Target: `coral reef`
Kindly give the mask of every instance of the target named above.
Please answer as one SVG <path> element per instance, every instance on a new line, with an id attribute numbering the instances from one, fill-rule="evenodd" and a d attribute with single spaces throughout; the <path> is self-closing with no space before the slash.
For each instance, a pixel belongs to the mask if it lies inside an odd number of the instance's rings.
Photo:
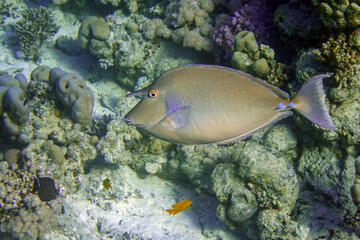
<path id="1" fill-rule="evenodd" d="M 136 0 L 100 0 L 99 2 L 102 4 L 106 5 L 110 5 L 116 7 L 122 6 L 126 8 L 129 12 L 136 12 L 138 9 L 138 1 Z"/>
<path id="2" fill-rule="evenodd" d="M 31 80 L 29 84 L 29 91 L 32 96 L 43 97 L 48 94 L 48 91 L 54 90 L 58 99 L 65 107 L 70 109 L 70 117 L 76 122 L 82 124 L 87 124 L 91 122 L 94 103 L 94 95 L 92 91 L 86 84 L 82 77 L 76 74 L 68 73 L 58 68 L 50 68 L 46 66 L 40 66 L 31 72 Z"/>
<path id="3" fill-rule="evenodd" d="M 249 3 L 242 4 L 240 8 L 236 10 L 232 16 L 221 16 L 218 18 L 228 18 L 224 24 L 222 19 L 218 19 L 218 26 L 214 32 L 213 37 L 217 45 L 221 46 L 225 51 L 227 55 L 231 55 L 232 51 L 233 51 L 232 46 L 235 42 L 235 37 L 238 33 L 242 31 L 246 31 L 253 32 L 258 41 L 263 44 L 268 44 L 270 40 L 270 35 L 272 30 L 273 20 L 273 14 L 267 9 L 266 5 L 265 0 L 258 0 L 254 1 L 250 1 Z"/>
<path id="4" fill-rule="evenodd" d="M 141 29 L 148 23 L 146 18 L 141 15 L 137 15 L 137 18 L 132 16 L 124 18 L 120 18 L 121 11 L 117 11 L 105 18 L 109 24 L 115 38 L 110 38 L 109 40 L 111 45 L 115 46 L 112 56 L 98 60 L 104 68 L 113 66 L 118 72 L 116 78 L 125 88 L 132 90 L 135 85 L 137 80 L 142 76 L 146 76 L 150 82 L 159 76 L 164 72 L 169 69 L 176 66 L 188 64 L 196 62 L 200 62 L 201 55 L 195 53 L 189 49 L 185 49 L 171 42 L 162 41 L 160 42 L 149 40 L 143 36 Z"/>
<path id="5" fill-rule="evenodd" d="M 235 37 L 234 52 L 231 59 L 232 66 L 237 69 L 247 72 L 265 80 L 270 83 L 276 86 L 280 87 L 284 85 L 286 80 L 286 76 L 282 72 L 284 65 L 276 62 L 275 58 L 275 54 L 273 50 L 268 46 L 262 44 L 259 46 L 255 38 L 254 32 L 243 31 L 238 33 Z"/>
<path id="6" fill-rule="evenodd" d="M 0 222 L 1 232 L 9 232 L 15 237 L 23 239 L 34 239 L 43 238 L 46 233 L 57 224 L 55 216 L 61 213 L 62 204 L 60 198 L 50 202 L 42 202 L 38 196 L 32 193 L 34 178 L 33 174 L 23 170 L 10 170 L 6 161 L 1 161 L 0 176 L 2 180 L 0 184 L 0 192 L 1 198 Z"/>
<path id="7" fill-rule="evenodd" d="M 75 39 L 67 37 L 68 36 L 62 36 L 58 38 L 57 37 L 55 44 L 56 48 L 57 48 L 67 54 L 67 55 L 74 56 L 80 55 L 81 51 L 81 49 L 78 44 L 77 44 Z"/>
<path id="8" fill-rule="evenodd" d="M 232 164 L 218 164 L 214 170 L 212 174 L 212 185 L 215 193 L 220 202 L 220 203 L 217 209 L 217 217 L 222 221 L 228 225 L 232 229 L 236 229 L 236 225 L 233 223 L 239 223 L 243 222 L 248 219 L 255 214 L 258 208 L 258 204 L 257 200 L 255 196 L 251 191 L 247 189 L 245 184 L 240 181 L 237 177 L 236 170 L 237 170 L 236 165 Z"/>
<path id="9" fill-rule="evenodd" d="M 323 131 L 315 136 L 321 136 L 327 140 L 334 140 L 339 139 L 349 145 L 357 144 L 359 141 L 359 133 L 356 121 L 358 121 L 359 117 L 357 113 L 359 106 L 358 102 L 359 96 L 359 69 L 358 64 L 360 61 L 356 38 L 357 38 L 357 32 L 355 29 L 348 37 L 345 33 L 341 33 L 336 36 L 332 37 L 325 43 L 323 43 L 322 49 L 313 50 L 323 64 L 324 67 L 334 72 L 333 80 L 330 82 L 332 86 L 329 90 L 329 97 L 333 104 L 330 104 L 329 108 L 335 122 L 338 122 L 339 129 L 338 133 L 330 133 L 327 131 Z"/>
<path id="10" fill-rule="evenodd" d="M 157 18 L 149 20 L 143 26 L 142 31 L 146 38 L 151 39 L 160 38 L 164 38 L 166 39 L 171 37 L 174 42 L 180 43 L 185 47 L 194 48 L 199 51 L 207 51 L 209 52 L 213 50 L 213 44 L 210 38 L 213 29 L 212 22 L 209 14 L 214 10 L 214 6 L 212 0 L 177 0 L 169 3 L 166 7 L 164 20 Z"/>
<path id="11" fill-rule="evenodd" d="M 318 60 L 318 56 L 315 52 L 315 49 L 311 48 L 300 52 L 296 61 L 296 65 L 295 74 L 296 79 L 299 83 L 303 83 L 305 82 L 313 76 L 326 72 L 324 64 L 323 64 Z"/>
<path id="12" fill-rule="evenodd" d="M 13 140 L 15 140 L 20 133 L 24 125 L 28 119 L 30 111 L 28 107 L 25 103 L 26 83 L 26 79 L 24 75 L 19 73 L 13 77 L 7 74 L 0 75 L 0 104 L 1 122 L 3 134 Z"/>
<path id="13" fill-rule="evenodd" d="M 40 54 L 40 49 L 44 41 L 55 34 L 56 34 L 59 28 L 56 24 L 54 20 L 54 15 L 53 11 L 42 6 L 38 9 L 28 9 L 23 11 L 22 18 L 20 21 L 16 23 L 16 33 L 19 40 L 21 55 L 27 58 L 31 59 L 35 59 L 39 58 Z"/>
<path id="14" fill-rule="evenodd" d="M 97 145 L 97 148 L 103 156 L 105 161 L 110 164 L 115 164 L 128 165 L 137 170 L 138 171 L 153 174 L 158 174 L 162 173 L 164 167 L 167 162 L 166 156 L 166 152 L 170 144 L 158 139 L 152 139 L 152 141 L 148 141 L 148 139 L 122 121 L 112 120 L 107 125 L 107 134 L 101 139 Z"/>
<path id="15" fill-rule="evenodd" d="M 287 3 L 280 5 L 276 10 L 274 14 L 274 22 L 282 32 L 283 36 L 285 35 L 287 40 L 290 38 L 294 39 L 295 37 L 297 42 L 302 41 L 302 45 L 304 40 L 313 40 L 315 36 L 319 35 L 323 27 L 319 14 L 313 8 L 310 2 L 303 1 L 299 0 L 294 0 Z"/>
<path id="16" fill-rule="evenodd" d="M 70 108 L 70 115 L 74 122 L 83 124 L 87 124 L 91 122 L 91 117 L 93 109 L 94 103 L 94 96 L 92 91 L 86 84 L 82 77 L 76 74 L 68 73 L 64 71 L 59 68 L 52 68 L 49 73 L 49 80 L 50 84 L 55 85 L 55 91 L 62 104 L 64 104 L 65 107 Z"/>
<path id="17" fill-rule="evenodd" d="M 360 7 L 358 1 L 350 0 L 343 1 L 321 0 L 312 0 L 314 7 L 320 12 L 322 20 L 327 27 L 340 29 L 347 28 L 355 28 L 360 25 Z"/>
<path id="18" fill-rule="evenodd" d="M 104 18 L 95 17 L 91 16 L 83 20 L 79 29 L 78 34 L 78 42 L 79 46 L 83 49 L 88 49 L 90 53 L 98 58 L 107 58 L 111 56 L 112 52 L 112 47 L 107 40 L 110 36 L 110 29 Z"/>
<path id="19" fill-rule="evenodd" d="M 338 88 L 349 87 L 353 85 L 359 85 L 359 81 L 355 76 L 358 72 L 358 67 L 357 65 L 360 61 L 360 51 L 356 48 L 356 44 L 354 40 L 356 35 L 356 31 L 352 34 L 351 41 L 352 45 L 349 45 L 348 41 L 348 37 L 344 33 L 340 33 L 338 36 L 332 37 L 325 43 L 323 43 L 321 51 L 319 50 L 315 50 L 315 53 L 319 56 L 319 60 L 325 62 L 333 69 L 335 69 L 334 77 L 338 84 Z"/>
<path id="20" fill-rule="evenodd" d="M 0 24 L 2 24 L 3 23 L 5 18 L 13 15 L 12 13 L 15 7 L 13 3 L 12 3 L 8 0 L 4 0 L 0 2 Z"/>

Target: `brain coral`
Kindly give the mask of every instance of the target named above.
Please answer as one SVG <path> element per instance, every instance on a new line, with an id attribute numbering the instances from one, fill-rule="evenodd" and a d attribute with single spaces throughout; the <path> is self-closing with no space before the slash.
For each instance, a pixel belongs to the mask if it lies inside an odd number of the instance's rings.
<path id="1" fill-rule="evenodd" d="M 20 133 L 22 127 L 28 119 L 30 111 L 27 105 L 24 104 L 26 93 L 26 80 L 25 76 L 21 74 L 17 74 L 13 77 L 7 74 L 5 74 L 0 76 L 0 106 L 1 122 L 4 132 L 8 137 L 12 138 L 17 137 Z"/>
<path id="2" fill-rule="evenodd" d="M 64 71 L 59 68 L 52 68 L 49 73 L 49 79 L 52 84 L 55 85 L 55 90 L 58 97 L 65 107 L 70 108 L 70 114 L 73 121 L 83 124 L 86 124 L 90 122 L 94 104 L 94 96 L 92 91 L 86 84 L 82 77 L 76 74 L 68 73 Z"/>

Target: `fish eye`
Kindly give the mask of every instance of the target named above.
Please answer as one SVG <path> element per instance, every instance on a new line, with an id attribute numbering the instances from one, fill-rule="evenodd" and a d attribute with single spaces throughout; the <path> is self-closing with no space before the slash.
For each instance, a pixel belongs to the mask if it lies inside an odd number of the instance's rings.
<path id="1" fill-rule="evenodd" d="M 154 89 L 153 89 L 148 92 L 148 96 L 151 98 L 155 98 L 158 97 L 158 91 Z"/>

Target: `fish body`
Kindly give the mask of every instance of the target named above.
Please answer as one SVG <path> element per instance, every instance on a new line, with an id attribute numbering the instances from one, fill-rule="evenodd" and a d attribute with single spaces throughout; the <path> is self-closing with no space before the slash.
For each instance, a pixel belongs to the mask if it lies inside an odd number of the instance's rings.
<path id="1" fill-rule="evenodd" d="M 322 85 L 322 78 L 330 76 L 322 75 L 315 76 L 313 80 L 305 84 L 301 94 L 293 99 L 289 99 L 288 94 L 261 80 L 241 71 L 219 66 L 209 65 L 187 65 L 167 71 L 149 86 L 141 90 L 132 93 L 127 96 L 139 95 L 143 96 L 142 100 L 125 116 L 125 120 L 129 123 L 145 130 L 156 137 L 172 142 L 184 144 L 206 144 L 210 143 L 223 144 L 243 139 L 268 126 L 282 119 L 292 115 L 291 109 L 295 109 L 314 122 L 325 127 L 332 129 L 336 128 L 333 124 L 327 111 L 324 99 L 325 95 Z"/>
<path id="2" fill-rule="evenodd" d="M 56 198 L 58 194 L 58 190 L 56 189 L 55 182 L 52 178 L 48 177 L 36 178 L 34 176 L 34 181 L 33 188 L 32 192 L 35 193 L 37 192 L 39 197 L 41 201 L 50 201 L 56 199 Z"/>
<path id="3" fill-rule="evenodd" d="M 183 200 L 177 203 L 172 206 L 172 209 L 167 209 L 166 212 L 167 212 L 171 215 L 175 215 L 191 206 L 192 202 L 191 200 Z"/>

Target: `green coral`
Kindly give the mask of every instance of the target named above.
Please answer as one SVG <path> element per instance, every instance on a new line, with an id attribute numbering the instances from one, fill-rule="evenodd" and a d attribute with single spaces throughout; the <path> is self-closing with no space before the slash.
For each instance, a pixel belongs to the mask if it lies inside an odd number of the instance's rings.
<path id="1" fill-rule="evenodd" d="M 323 23 L 327 26 L 333 28 L 341 28 L 339 29 L 348 28 L 355 28 L 360 25 L 360 10 L 359 1 L 355 0 L 340 0 L 336 1 L 332 0 L 311 0 L 316 9 L 320 12 Z"/>
<path id="2" fill-rule="evenodd" d="M 13 5 L 10 1 L 10 3 L 6 1 L 1 1 L 0 4 L 0 23 L 2 24 L 5 18 L 11 16 L 11 10 L 13 9 Z"/>
<path id="3" fill-rule="evenodd" d="M 142 31 L 146 38 L 151 40 L 157 38 L 164 38 L 166 39 L 171 38 L 176 43 L 182 44 L 185 47 L 193 48 L 199 51 L 204 51 L 211 52 L 213 49 L 213 43 L 210 37 L 213 31 L 211 14 L 214 10 L 214 5 L 213 1 L 207 0 L 179 0 L 175 1 L 172 1 L 166 6 L 165 15 L 166 16 L 164 20 L 157 18 L 148 20 L 144 25 Z"/>
<path id="4" fill-rule="evenodd" d="M 335 70 L 334 78 L 338 84 L 338 88 L 349 87 L 359 84 L 357 78 L 353 77 L 358 73 L 358 67 L 356 66 L 360 61 L 360 54 L 359 50 L 349 45 L 348 38 L 345 33 L 341 33 L 337 36 L 333 36 L 325 43 L 323 43 L 321 51 L 317 49 L 313 51 L 318 55 L 320 61 L 326 62 L 330 67 L 330 68 Z"/>
<path id="5" fill-rule="evenodd" d="M 235 37 L 234 52 L 231 60 L 232 66 L 237 69 L 247 72 L 265 80 L 271 84 L 281 87 L 285 84 L 287 78 L 285 74 L 282 72 L 285 66 L 283 64 L 276 62 L 275 58 L 275 54 L 273 50 L 268 46 L 263 44 L 259 45 L 256 41 L 255 36 L 252 32 L 244 31 L 240 31 Z"/>
<path id="6" fill-rule="evenodd" d="M 53 11 L 42 6 L 38 9 L 26 9 L 22 14 L 22 19 L 16 23 L 16 33 L 20 43 L 20 50 L 24 57 L 31 59 L 35 59 L 39 58 L 40 53 L 40 49 L 44 41 L 58 32 L 59 26 L 56 25 L 54 21 L 54 15 Z"/>

